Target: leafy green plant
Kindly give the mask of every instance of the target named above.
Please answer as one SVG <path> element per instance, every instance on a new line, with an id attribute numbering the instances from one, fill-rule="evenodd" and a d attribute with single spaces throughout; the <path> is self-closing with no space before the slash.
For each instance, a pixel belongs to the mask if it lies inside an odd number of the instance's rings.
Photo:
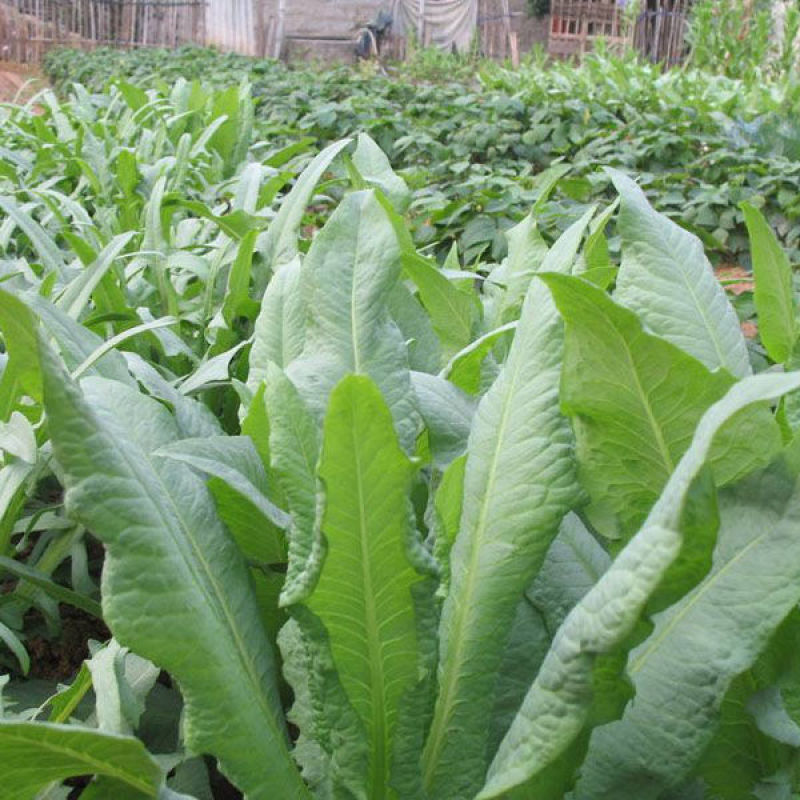
<path id="1" fill-rule="evenodd" d="M 795 652 L 800 566 L 796 529 L 798 499 L 796 329 L 790 261 L 761 212 L 746 204 L 763 353 L 749 344 L 697 236 L 653 209 L 642 190 L 619 170 L 592 176 L 590 183 L 613 184 L 617 197 L 608 207 L 584 203 L 552 225 L 554 192 L 581 194 L 581 183 L 559 165 L 530 183 L 530 214 L 493 228 L 504 247 L 470 249 L 475 270 L 464 269 L 455 252 L 441 263 L 418 250 L 406 222 L 419 198 L 369 136 L 330 143 L 277 200 L 307 154 L 308 142 L 251 142 L 248 88 L 214 92 L 180 81 L 167 93 L 121 83 L 94 97 L 80 88 L 69 105 L 41 96 L 44 114 L 9 108 L 4 129 L 1 314 L 3 344 L 0 568 L 12 581 L 0 607 L 10 673 L 0 704 L 0 750 L 15 797 L 57 796 L 214 797 L 204 755 L 247 797 L 556 798 L 718 796 L 798 791 L 794 767 L 800 735 Z M 103 617 L 113 634 L 62 687 L 47 685 L 35 698 L 24 676 L 32 606 L 57 627 L 60 602 Z M 101 587 L 85 555 L 99 542 L 103 550 Z M 753 753 L 728 769 L 731 752 Z M 62 782 L 90 774 L 77 788 Z"/>

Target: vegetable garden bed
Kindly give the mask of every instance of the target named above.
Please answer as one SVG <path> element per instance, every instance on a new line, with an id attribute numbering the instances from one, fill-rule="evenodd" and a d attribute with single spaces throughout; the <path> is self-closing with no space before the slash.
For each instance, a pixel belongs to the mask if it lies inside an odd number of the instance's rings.
<path id="1" fill-rule="evenodd" d="M 800 385 L 792 267 L 797 237 L 789 189 L 798 163 L 757 149 L 778 113 L 775 87 L 750 87 L 693 74 L 680 76 L 600 57 L 581 70 L 484 71 L 480 87 L 376 79 L 342 71 L 315 79 L 267 64 L 191 51 L 159 67 L 165 85 L 153 86 L 151 55 L 57 55 L 48 66 L 62 98 L 46 90 L 25 106 L 0 106 L 0 572 L 0 763 L 0 798 L 286 798 L 632 798 L 791 798 L 799 791 L 800 679 L 796 656 L 800 626 Z M 733 178 L 708 207 L 717 227 L 692 217 L 691 197 L 733 166 Z M 753 276 L 731 273 L 729 293 L 717 278 L 704 246 L 752 264 Z M 78 628 L 87 650 L 43 673 L 44 643 L 58 650 Z M 183 79 L 221 64 L 217 87 Z M 736 151 L 728 122 L 751 140 Z M 666 116 L 679 128 L 676 140 L 662 134 Z"/>

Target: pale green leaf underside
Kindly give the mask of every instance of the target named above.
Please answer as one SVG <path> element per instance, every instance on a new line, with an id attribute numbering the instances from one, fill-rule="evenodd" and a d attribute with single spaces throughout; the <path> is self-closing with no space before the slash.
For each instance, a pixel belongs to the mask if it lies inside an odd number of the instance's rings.
<path id="1" fill-rule="evenodd" d="M 287 373 L 311 411 L 319 418 L 323 417 L 330 391 L 348 373 L 369 375 L 379 387 L 391 410 L 403 447 L 409 452 L 413 449 L 420 423 L 410 384 L 406 343 L 388 311 L 389 298 L 400 277 L 400 244 L 392 220 L 372 189 L 347 195 L 315 239 L 303 264 L 301 283 L 307 307 L 314 310 L 308 317 L 303 354 L 288 366 Z"/>
<path id="2" fill-rule="evenodd" d="M 541 669 L 490 768 L 487 783 L 478 797 L 483 800 L 497 797 L 530 779 L 549 765 L 573 742 L 585 725 L 592 700 L 592 671 L 595 656 L 612 651 L 630 634 L 647 600 L 680 550 L 679 518 L 689 487 L 708 456 L 714 435 L 721 425 L 739 410 L 752 403 L 773 399 L 800 386 L 800 373 L 759 375 L 740 381 L 702 417 L 690 446 L 676 468 L 640 531 L 626 546 L 605 574 L 569 614 L 559 630 Z"/>
<path id="3" fill-rule="evenodd" d="M 252 798 L 303 797 L 306 791 L 289 754 L 275 679 L 274 658 L 262 626 L 245 562 L 215 512 L 212 499 L 202 480 L 184 465 L 150 454 L 158 447 L 177 439 L 177 425 L 163 405 L 113 381 L 86 382 L 90 401 L 74 385 L 46 347 L 41 356 L 45 385 L 45 403 L 54 452 L 65 476 L 67 506 L 71 514 L 103 540 L 107 548 L 103 579 L 103 606 L 105 617 L 118 640 L 176 677 L 186 701 L 184 727 L 187 744 L 197 752 L 214 753 L 232 780 Z"/>
<path id="4" fill-rule="evenodd" d="M 423 759 L 423 774 L 427 792 L 435 798 L 461 798 L 477 792 L 485 775 L 489 718 L 493 702 L 493 687 L 502 657 L 501 647 L 487 647 L 485 643 L 502 641 L 509 633 L 520 597 L 537 571 L 565 513 L 578 501 L 569 424 L 560 412 L 558 398 L 563 336 L 562 323 L 547 288 L 534 278 L 525 301 L 513 344 L 503 371 L 478 406 L 469 440 L 460 528 L 451 553 L 450 589 L 444 604 L 441 623 L 439 693 Z M 567 271 L 572 265 L 568 256 L 558 266 Z"/>
<path id="5" fill-rule="evenodd" d="M 642 800 L 653 799 L 686 776 L 714 734 L 723 697 L 734 678 L 751 666 L 783 618 L 800 601 L 800 492 L 795 477 L 783 473 L 776 467 L 746 481 L 743 485 L 724 492 L 720 497 L 721 525 L 712 571 L 695 589 L 655 619 L 655 627 L 649 638 L 631 653 L 628 670 L 635 687 L 636 698 L 620 720 L 595 730 L 576 794 L 580 799 L 611 795 L 636 787 L 636 796 Z"/>
<path id="6" fill-rule="evenodd" d="M 622 239 L 622 260 L 617 279 L 615 299 L 635 312 L 655 334 L 668 340 L 696 358 L 710 370 L 724 368 L 737 378 L 752 374 L 745 342 L 736 314 L 715 276 L 698 238 L 652 208 L 641 189 L 629 178 L 617 170 L 608 170 L 622 199 L 618 222 L 618 226 Z"/>

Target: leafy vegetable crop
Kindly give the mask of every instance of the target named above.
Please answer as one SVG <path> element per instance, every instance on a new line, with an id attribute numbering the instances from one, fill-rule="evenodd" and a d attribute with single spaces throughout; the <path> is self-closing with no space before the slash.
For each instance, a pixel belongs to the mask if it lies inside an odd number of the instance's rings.
<path id="1" fill-rule="evenodd" d="M 746 204 L 761 340 L 749 341 L 696 236 L 654 209 L 633 179 L 614 169 L 602 172 L 618 197 L 583 209 L 552 242 L 540 229 L 548 199 L 569 176 L 557 165 L 538 179 L 529 213 L 506 232 L 507 255 L 465 270 L 455 253 L 442 264 L 418 250 L 407 224 L 415 195 L 368 135 L 332 143 L 307 163 L 307 142 L 275 146 L 250 138 L 253 110 L 247 86 L 218 92 L 180 81 L 166 93 L 122 83 L 97 96 L 80 89 L 67 105 L 44 93 L 35 107 L 2 109 L 0 326 L 4 348 L 0 386 L 0 569 L 6 577 L 0 607 L 3 664 L 0 745 L 6 797 L 214 798 L 224 777 L 248 798 L 687 798 L 789 797 L 798 792 L 800 579 L 797 331 L 790 261 L 761 211 Z M 96 623 L 90 653 L 55 685 L 37 674 L 40 642 L 66 624 L 66 606 Z"/>
<path id="2" fill-rule="evenodd" d="M 796 72 L 776 80 L 760 73 L 748 80 L 735 80 L 693 68 L 669 71 L 628 57 L 620 59 L 598 52 L 579 67 L 533 59 L 516 71 L 488 62 L 466 62 L 459 56 L 435 73 L 446 78 L 432 83 L 413 63 L 382 76 L 345 68 L 317 72 L 205 50 L 187 49 L 178 52 L 58 51 L 49 56 L 46 69 L 57 87 L 68 89 L 73 81 L 83 81 L 97 89 L 121 77 L 142 85 L 168 85 L 177 78 L 217 80 L 220 87 L 251 81 L 257 102 L 255 124 L 265 138 L 308 136 L 321 146 L 364 130 L 372 136 L 415 189 L 412 226 L 417 245 L 435 247 L 441 261 L 454 240 L 467 264 L 483 256 L 499 261 L 506 253 L 505 231 L 529 209 L 536 196 L 535 176 L 561 158 L 571 166 L 571 180 L 563 182 L 555 201 L 542 210 L 539 223 L 553 236 L 565 228 L 565 211 L 574 220 L 593 202 L 613 196 L 607 178 L 595 170 L 599 163 L 636 173 L 652 204 L 700 236 L 708 249 L 727 261 L 747 260 L 747 237 L 739 204 L 745 200 L 761 208 L 794 261 L 800 252 L 800 131 L 796 123 L 799 108 Z"/>

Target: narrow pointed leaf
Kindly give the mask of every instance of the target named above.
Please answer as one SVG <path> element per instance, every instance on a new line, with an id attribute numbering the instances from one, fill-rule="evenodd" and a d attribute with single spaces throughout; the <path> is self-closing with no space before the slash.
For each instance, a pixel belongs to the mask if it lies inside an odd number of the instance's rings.
<path id="1" fill-rule="evenodd" d="M 273 272 L 277 272 L 283 265 L 288 263 L 298 254 L 297 239 L 299 227 L 317 184 L 338 154 L 351 142 L 347 138 L 330 145 L 320 152 L 303 172 L 292 189 L 283 201 L 280 210 L 267 231 L 259 247 L 266 264 Z M 266 278 L 257 276 L 256 283 L 257 289 L 266 285 Z"/>
<path id="2" fill-rule="evenodd" d="M 754 298 L 758 315 L 758 324 L 761 340 L 771 359 L 777 363 L 785 363 L 791 355 L 797 338 L 796 307 L 793 291 L 792 270 L 786 254 L 760 211 L 750 204 L 744 203 L 742 207 L 749 234 L 753 269 L 755 280 Z"/>

